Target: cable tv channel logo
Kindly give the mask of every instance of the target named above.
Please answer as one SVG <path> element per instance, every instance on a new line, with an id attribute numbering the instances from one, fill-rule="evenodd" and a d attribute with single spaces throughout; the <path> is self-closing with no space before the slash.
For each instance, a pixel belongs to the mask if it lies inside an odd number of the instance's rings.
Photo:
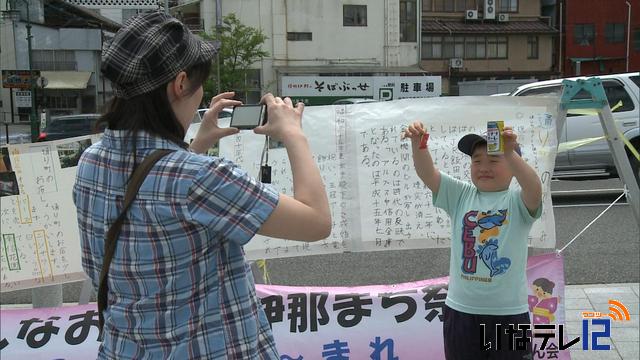
<path id="1" fill-rule="evenodd" d="M 609 314 L 592 311 L 582 311 L 582 337 L 579 336 L 565 343 L 565 336 L 566 332 L 564 324 L 533 324 L 533 328 L 530 324 L 496 324 L 494 342 L 487 340 L 487 330 L 484 324 L 480 324 L 480 336 L 483 346 L 483 350 L 500 350 L 505 347 L 510 350 L 515 351 L 526 350 L 529 345 L 533 343 L 532 339 L 542 339 L 540 347 L 536 342 L 534 352 L 544 351 L 548 349 L 555 352 L 568 349 L 577 344 L 582 339 L 582 350 L 610 350 L 610 344 L 600 344 L 598 339 L 609 338 L 611 334 L 611 321 L 630 321 L 630 316 L 627 307 L 618 300 L 609 300 Z M 505 334 L 508 341 L 501 340 Z"/>
<path id="2" fill-rule="evenodd" d="M 582 311 L 582 338 L 583 336 L 582 347 L 583 350 L 610 350 L 610 344 L 599 344 L 597 339 L 604 338 L 609 338 L 611 334 L 611 321 L 630 321 L 630 315 L 626 306 L 621 302 L 617 300 L 609 300 L 609 313 L 605 314 L 593 311 Z M 599 327 L 599 331 L 593 331 L 594 327 Z M 591 335 L 589 338 L 589 331 L 591 327 Z"/>

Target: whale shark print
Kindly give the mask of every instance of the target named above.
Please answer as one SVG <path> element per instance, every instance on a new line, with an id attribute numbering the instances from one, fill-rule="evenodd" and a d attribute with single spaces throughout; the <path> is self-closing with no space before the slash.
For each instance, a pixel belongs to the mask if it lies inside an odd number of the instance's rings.
<path id="1" fill-rule="evenodd" d="M 483 245 L 479 245 L 476 250 L 484 264 L 485 264 L 490 271 L 490 276 L 493 277 L 505 273 L 510 267 L 511 263 L 510 259 L 505 257 L 499 259 L 497 254 L 498 244 L 498 239 L 492 237 L 487 243 Z"/>

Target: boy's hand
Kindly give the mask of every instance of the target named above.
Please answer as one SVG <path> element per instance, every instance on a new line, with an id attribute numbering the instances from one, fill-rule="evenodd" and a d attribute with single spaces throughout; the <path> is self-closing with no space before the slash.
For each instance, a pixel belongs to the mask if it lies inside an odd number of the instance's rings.
<path id="1" fill-rule="evenodd" d="M 426 133 L 424 126 L 421 121 L 415 121 L 407 127 L 401 135 L 401 139 L 410 138 L 408 139 L 415 140 L 419 140 L 422 136 L 422 135 Z"/>
<path id="2" fill-rule="evenodd" d="M 502 134 L 504 141 L 504 148 L 505 154 L 509 154 L 515 150 L 518 145 L 517 140 L 517 135 L 513 130 L 511 126 L 505 126 L 503 131 Z"/>

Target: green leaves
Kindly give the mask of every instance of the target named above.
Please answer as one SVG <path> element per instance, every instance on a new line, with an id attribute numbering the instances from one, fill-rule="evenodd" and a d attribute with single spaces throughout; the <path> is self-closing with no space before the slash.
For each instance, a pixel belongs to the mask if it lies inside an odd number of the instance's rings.
<path id="1" fill-rule="evenodd" d="M 268 52 L 262 49 L 262 44 L 268 39 L 261 30 L 242 24 L 233 12 L 223 17 L 223 23 L 218 33 L 214 27 L 212 35 L 204 34 L 204 39 L 220 40 L 221 46 L 219 54 L 220 70 L 220 79 L 216 78 L 218 73 L 217 64 L 213 64 L 209 80 L 205 82 L 204 88 L 206 100 L 218 93 L 218 80 L 220 84 L 220 91 L 235 91 L 241 99 L 243 93 L 249 89 L 248 82 L 250 66 L 265 57 L 269 56 Z"/>

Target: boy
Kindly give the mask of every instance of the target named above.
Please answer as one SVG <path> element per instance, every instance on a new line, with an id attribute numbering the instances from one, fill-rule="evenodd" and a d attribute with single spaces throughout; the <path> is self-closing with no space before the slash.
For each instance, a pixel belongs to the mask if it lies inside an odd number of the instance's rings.
<path id="1" fill-rule="evenodd" d="M 511 351 L 509 337 L 505 332 L 510 324 L 530 324 L 526 283 L 527 239 L 531 226 L 542 213 L 542 188 L 540 180 L 535 171 L 521 157 L 516 135 L 510 127 L 503 128 L 504 155 L 488 155 L 486 149 L 486 138 L 475 134 L 465 135 L 458 143 L 459 150 L 471 157 L 471 172 L 472 184 L 455 179 L 437 169 L 434 164 L 428 148 L 423 149 L 419 146 L 422 136 L 426 134 L 422 122 L 416 121 L 407 128 L 401 136 L 411 138 L 415 170 L 419 177 L 433 193 L 434 205 L 445 210 L 452 220 L 450 271 L 448 294 L 445 302 L 443 332 L 446 359 L 532 359 L 530 342 L 525 350 Z M 508 189 L 514 175 L 522 190 Z M 496 324 L 503 324 L 500 339 L 496 339 Z M 519 331 L 513 341 L 523 336 Z M 500 340 L 501 350 L 497 350 L 497 340 Z M 482 336 L 482 324 L 484 324 L 484 340 Z"/>

